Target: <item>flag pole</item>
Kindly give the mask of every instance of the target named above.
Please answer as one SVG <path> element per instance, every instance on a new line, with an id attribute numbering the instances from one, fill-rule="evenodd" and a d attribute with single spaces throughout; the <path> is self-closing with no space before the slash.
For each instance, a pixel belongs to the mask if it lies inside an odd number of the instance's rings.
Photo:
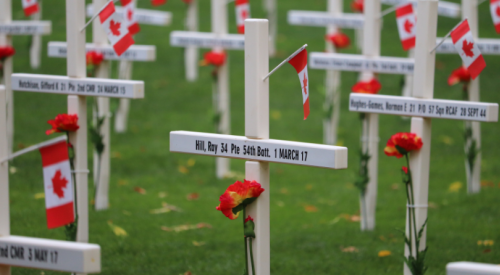
<path id="1" fill-rule="evenodd" d="M 392 12 L 396 10 L 400 5 L 395 5 L 385 10 L 380 14 L 379 19 L 380 19 Z"/>
<path id="2" fill-rule="evenodd" d="M 283 61 L 270 72 L 263 78 L 263 82 L 264 81 L 272 74 L 278 69 L 297 55 L 309 45 L 305 44 L 286 59 Z"/>
<path id="3" fill-rule="evenodd" d="M 81 32 L 83 32 L 89 24 L 93 22 L 93 19 L 94 21 L 104 9 L 110 2 L 116 3 L 119 0 L 111 0 L 105 4 L 99 11 L 100 12 L 95 13 L 92 17 L 84 26 L 80 31 Z"/>
<path id="4" fill-rule="evenodd" d="M 446 39 L 450 36 L 452 31 L 455 29 L 461 24 L 468 19 L 466 18 L 461 21 L 445 35 L 441 41 L 429 52 L 430 54 L 434 52 L 438 47 L 444 43 Z"/>
<path id="5" fill-rule="evenodd" d="M 29 147 L 16 152 L 10 155 L 2 160 L 0 160 L 0 163 L 11 160 L 19 156 L 24 154 L 41 148 L 50 145 L 67 139 L 68 138 L 65 135 L 43 142 L 40 143 Z"/>

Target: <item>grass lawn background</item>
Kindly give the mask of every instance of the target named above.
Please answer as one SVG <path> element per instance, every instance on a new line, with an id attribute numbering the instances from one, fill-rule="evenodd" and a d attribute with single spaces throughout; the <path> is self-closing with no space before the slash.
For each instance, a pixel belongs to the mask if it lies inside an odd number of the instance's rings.
<path id="1" fill-rule="evenodd" d="M 98 212 L 90 210 L 90 242 L 99 244 L 102 249 L 102 274 L 183 274 L 190 270 L 194 275 L 217 274 L 240 274 L 243 268 L 243 249 L 241 220 L 231 221 L 215 210 L 219 197 L 235 179 L 215 179 L 215 158 L 169 153 L 169 131 L 176 130 L 214 132 L 211 116 L 211 67 L 200 68 L 200 79 L 194 83 L 184 81 L 183 49 L 169 46 L 169 33 L 174 30 L 183 30 L 186 7 L 181 0 L 171 0 L 159 9 L 173 12 L 172 25 L 167 27 L 141 25 L 142 30 L 136 37 L 137 44 L 152 44 L 157 46 L 157 62 L 134 64 L 133 79 L 145 81 L 146 98 L 132 101 L 128 133 L 112 135 L 112 168 L 109 210 Z M 371 232 L 359 232 L 359 222 L 352 222 L 342 217 L 359 214 L 358 191 L 353 184 L 358 165 L 360 126 L 358 115 L 347 111 L 349 89 L 357 80 L 358 73 L 342 72 L 342 108 L 338 141 L 349 148 L 349 169 L 339 171 L 278 164 L 271 164 L 271 210 L 271 274 L 402 274 L 403 237 L 397 230 L 405 227 L 405 194 L 400 175 L 401 160 L 386 157 L 382 151 L 386 141 L 393 133 L 410 130 L 410 121 L 394 116 L 380 116 L 380 154 L 376 229 Z M 500 131 L 497 123 L 482 123 L 482 178 L 486 184 L 479 195 L 466 195 L 463 144 L 463 122 L 434 119 L 433 125 L 429 196 L 431 204 L 427 234 L 429 274 L 445 274 L 445 263 L 464 260 L 500 264 L 500 224 L 499 219 L 500 177 L 498 173 L 500 147 L 496 145 Z M 272 76 L 270 82 L 270 138 L 315 143 L 322 143 L 323 96 L 320 91 L 323 86 L 325 71 L 309 69 L 311 116 L 303 122 L 300 89 L 295 70 L 286 65 Z M 34 194 L 43 192 L 41 157 L 35 152 L 18 158 L 9 164 L 18 170 L 10 176 L 11 233 L 16 235 L 58 239 L 64 239 L 64 229 L 47 230 L 44 199 L 34 199 Z M 15 92 L 15 147 L 27 146 L 48 139 L 44 134 L 49 125 L 45 122 L 57 114 L 66 112 L 66 96 Z M 310 51 L 324 51 L 324 28 L 289 26 L 285 18 L 288 9 L 326 10 L 326 0 L 282 0 L 278 2 L 279 16 L 278 56 L 270 60 L 271 69 L 306 42 Z M 33 71 L 29 66 L 29 37 L 15 36 L 14 72 L 66 75 L 66 60 L 46 57 L 47 41 L 65 41 L 65 10 L 63 1 L 43 0 L 43 19 L 52 21 L 52 35 L 43 37 L 43 55 L 41 68 Z M 232 134 L 244 135 L 244 68 L 242 51 L 230 51 Z M 435 98 L 461 99 L 461 86 L 447 87 L 447 76 L 462 63 L 458 55 L 438 55 L 436 63 Z M 485 102 L 499 102 L 498 84 L 499 56 L 485 56 L 487 67 L 481 76 L 481 100 Z M 406 56 L 399 42 L 394 13 L 385 17 L 382 35 L 382 56 Z M 488 3 L 479 7 L 480 33 L 482 37 L 497 37 L 490 17 Z M 400 95 L 401 75 L 379 75 L 383 86 L 381 94 Z M 200 0 L 200 31 L 210 31 L 210 0 Z M 202 223 L 210 223 L 213 228 L 166 233 L 160 227 Z M 439 17 L 438 35 L 444 36 L 459 20 Z M 162 202 L 177 206 L 183 211 L 151 215 L 150 210 L 162 207 Z M 265 14 L 259 0 L 254 0 L 251 8 L 253 18 L 263 18 Z M 127 231 L 128 237 L 117 237 L 108 225 L 108 220 Z M 13 19 L 25 20 L 19 1 L 13 1 Z M 234 4 L 228 4 L 230 33 L 235 33 Z M 232 160 L 232 170 L 244 175 L 244 161 Z M 13 268 L 13 274 L 42 274 L 39 270 Z M 494 246 L 478 246 L 478 240 L 494 240 Z M 458 181 L 463 185 L 457 192 L 450 191 L 450 185 Z M 392 255 L 380 258 L 377 253 L 382 250 L 390 250 Z M 148 0 L 137 3 L 140 8 L 152 8 Z M 199 193 L 199 200 L 189 200 L 185 197 L 191 193 Z M 352 245 L 359 251 L 351 253 L 341 250 Z M 143 188 L 148 192 L 142 195 L 134 191 L 135 186 Z M 351 47 L 341 52 L 356 53 L 356 46 Z M 87 28 L 87 41 L 91 41 L 91 28 Z M 353 30 L 345 30 L 347 34 L 354 40 Z M 345 1 L 345 10 L 350 12 L 349 1 Z M 113 62 L 114 77 L 119 63 Z M 168 193 L 166 197 L 160 199 L 159 192 Z"/>

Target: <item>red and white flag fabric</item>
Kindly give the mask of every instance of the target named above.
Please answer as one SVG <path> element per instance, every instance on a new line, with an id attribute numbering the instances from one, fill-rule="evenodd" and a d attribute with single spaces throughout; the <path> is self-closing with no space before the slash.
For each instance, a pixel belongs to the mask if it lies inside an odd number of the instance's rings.
<path id="1" fill-rule="evenodd" d="M 414 12 L 412 3 L 409 3 L 401 6 L 396 9 L 396 17 L 399 34 L 402 45 L 404 50 L 408 50 L 415 47 L 416 39 L 416 16 Z"/>
<path id="2" fill-rule="evenodd" d="M 493 22 L 497 33 L 500 33 L 500 0 L 490 0 L 490 10 Z"/>
<path id="3" fill-rule="evenodd" d="M 115 7 L 113 1 L 110 1 L 103 10 L 99 14 L 101 24 L 104 28 L 105 32 L 117 55 L 119 56 L 125 52 L 130 46 L 134 44 L 134 41 L 125 24 L 121 20 L 119 15 L 115 11 Z"/>
<path id="4" fill-rule="evenodd" d="M 309 82 L 307 64 L 308 61 L 307 56 L 307 51 L 308 50 L 304 49 L 289 61 L 289 62 L 297 71 L 302 88 L 303 105 L 304 115 L 304 120 L 307 119 L 310 112 L 309 97 Z"/>
<path id="5" fill-rule="evenodd" d="M 140 27 L 134 15 L 135 15 L 136 4 L 135 0 L 120 0 L 122 7 L 123 5 L 124 11 L 124 23 L 126 27 L 127 27 L 130 34 L 133 35 L 139 32 L 140 31 Z"/>
<path id="6" fill-rule="evenodd" d="M 245 19 L 251 18 L 250 17 L 250 9 L 249 0 L 236 0 L 235 3 L 236 17 L 237 27 L 238 33 L 243 34 L 245 29 L 244 23 Z"/>
<path id="7" fill-rule="evenodd" d="M 464 20 L 461 24 L 451 31 L 451 36 L 453 43 L 463 62 L 465 67 L 467 68 L 471 75 L 472 79 L 475 79 L 482 71 L 486 66 L 484 59 L 477 45 L 474 41 L 469 25 L 467 20 Z"/>
<path id="8" fill-rule="evenodd" d="M 38 12 L 39 10 L 39 5 L 37 0 L 22 0 L 22 5 L 25 15 L 25 16 L 29 16 Z"/>
<path id="9" fill-rule="evenodd" d="M 50 230 L 74 222 L 75 218 L 74 207 L 74 195 L 68 151 L 67 143 L 65 140 L 39 148 L 42 158 L 43 172 L 45 192 L 45 198 L 47 221 L 47 225 Z"/>

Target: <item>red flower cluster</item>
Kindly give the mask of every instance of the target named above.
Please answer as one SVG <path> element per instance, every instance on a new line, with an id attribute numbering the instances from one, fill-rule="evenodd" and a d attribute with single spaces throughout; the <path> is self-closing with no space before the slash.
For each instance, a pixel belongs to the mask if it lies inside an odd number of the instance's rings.
<path id="1" fill-rule="evenodd" d="M 354 0 L 351 4 L 351 9 L 356 12 L 363 13 L 364 11 L 364 0 Z"/>
<path id="2" fill-rule="evenodd" d="M 448 85 L 451 86 L 456 84 L 460 82 L 464 83 L 468 83 L 471 81 L 471 77 L 470 73 L 466 67 L 462 66 L 459 68 L 454 70 L 451 74 L 448 79 Z"/>
<path id="3" fill-rule="evenodd" d="M 2 46 L 4 47 L 0 47 L 0 60 L 4 60 L 6 58 L 14 55 L 15 53 L 15 49 L 13 47 L 9 46 Z"/>
<path id="4" fill-rule="evenodd" d="M 167 3 L 167 0 L 151 0 L 151 3 L 153 6 L 157 6 L 162 5 Z"/>
<path id="5" fill-rule="evenodd" d="M 78 115 L 58 114 L 55 118 L 55 119 L 47 121 L 47 123 L 51 125 L 52 129 L 46 131 L 46 134 L 49 135 L 53 133 L 60 132 L 71 132 L 75 131 L 79 129 L 78 122 Z"/>
<path id="6" fill-rule="evenodd" d="M 375 78 L 370 79 L 372 80 L 366 81 L 360 81 L 355 84 L 352 88 L 352 92 L 357 93 L 373 94 L 377 94 L 380 90 L 382 88 L 381 83 Z"/>
<path id="7" fill-rule="evenodd" d="M 413 150 L 419 150 L 423 145 L 422 139 L 417 135 L 413 133 L 396 133 L 389 139 L 383 152 L 388 156 L 395 156 L 399 158 Z"/>
<path id="8" fill-rule="evenodd" d="M 203 66 L 212 65 L 217 66 L 221 66 L 225 63 L 226 59 L 226 55 L 225 52 L 221 52 L 211 51 L 206 53 L 205 52 L 204 59 L 199 63 Z"/>
<path id="9" fill-rule="evenodd" d="M 239 207 L 244 207 L 255 200 L 264 190 L 258 182 L 254 181 L 250 181 L 244 180 L 244 182 L 237 181 L 233 184 L 228 187 L 224 194 L 219 197 L 220 204 L 215 208 L 220 211 L 227 217 L 233 220 L 237 218 L 239 214 L 239 210 L 243 210 L 238 208 L 238 212 L 234 213 L 232 209 Z"/>
<path id="10" fill-rule="evenodd" d="M 94 51 L 88 51 L 86 55 L 86 64 L 87 66 L 91 65 L 96 66 L 100 65 L 101 63 L 104 59 L 104 57 L 102 53 Z"/>
<path id="11" fill-rule="evenodd" d="M 348 36 L 343 33 L 340 32 L 336 32 L 338 33 L 327 35 L 326 34 L 325 39 L 333 44 L 338 49 L 345 48 L 349 46 L 350 44 L 350 40 Z"/>

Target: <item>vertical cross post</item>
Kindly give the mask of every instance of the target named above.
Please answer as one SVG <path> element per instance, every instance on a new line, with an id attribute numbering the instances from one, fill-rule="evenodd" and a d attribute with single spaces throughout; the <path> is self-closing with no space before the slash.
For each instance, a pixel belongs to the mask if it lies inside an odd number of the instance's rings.
<path id="1" fill-rule="evenodd" d="M 276 52 L 276 43 L 278 31 L 278 21 L 277 0 L 263 0 L 263 5 L 266 11 L 267 11 L 267 15 L 269 22 L 269 29 L 270 33 L 269 40 L 269 55 L 271 56 L 275 56 Z"/>
<path id="2" fill-rule="evenodd" d="M 8 150 L 9 154 L 12 153 L 14 129 L 13 124 L 13 93 L 11 87 L 11 75 L 13 71 L 13 64 L 12 57 L 9 57 L 4 60 L 3 65 L 3 83 L 5 86 L 6 92 L 7 124 Z M 12 20 L 12 11 L 11 0 L 2 0 L 0 3 L 0 23 L 10 23 Z M 0 46 L 12 46 L 12 39 L 10 35 L 4 34 L 0 34 Z M 2 82 L 0 78 L 0 83 Z"/>
<path id="3" fill-rule="evenodd" d="M 198 77 L 198 58 L 199 60 L 198 54 L 199 52 L 197 47 L 191 46 L 185 47 L 185 69 L 186 79 L 191 82 L 196 80 Z M 197 0 L 192 0 L 188 6 L 185 24 L 188 31 L 198 32 L 198 5 Z"/>
<path id="4" fill-rule="evenodd" d="M 415 66 L 413 96 L 417 98 L 432 99 L 434 90 L 435 52 L 430 52 L 434 47 L 436 43 L 437 23 L 437 16 L 438 0 L 418 0 L 418 11 L 419 19 L 417 22 L 417 30 L 415 54 Z M 416 224 L 413 228 L 413 223 L 409 218 L 409 212 L 407 209 L 406 233 L 408 237 L 414 227 L 418 232 L 427 218 L 427 208 L 425 207 L 428 203 L 429 172 L 430 162 L 431 136 L 431 119 L 414 117 L 411 121 L 411 132 L 419 135 L 422 139 L 424 146 L 418 151 L 412 153 L 410 159 L 410 165 L 412 172 L 413 190 Z M 419 249 L 422 250 L 426 248 L 426 230 L 424 230 L 420 243 Z M 406 264 L 404 266 L 404 275 L 411 275 L 411 272 Z M 405 244 L 405 256 L 408 256 L 410 251 Z M 411 246 L 415 249 L 415 243 Z M 416 255 L 414 250 L 412 254 Z"/>
<path id="5" fill-rule="evenodd" d="M 340 71 L 326 70 L 325 87 L 325 108 L 332 111 L 329 118 L 323 120 L 324 138 L 324 144 L 335 145 L 337 142 L 337 134 L 340 112 L 340 93 L 339 89 L 340 85 Z M 328 0 L 327 7 L 327 12 L 333 16 L 337 16 L 341 14 L 343 10 L 343 2 L 339 0 Z M 329 25 L 326 29 L 326 34 L 331 35 L 337 33 L 340 29 L 334 25 Z M 326 52 L 331 53 L 337 52 L 334 46 L 331 42 L 327 41 L 326 40 Z"/>
<path id="6" fill-rule="evenodd" d="M 89 235 L 88 228 L 88 180 L 87 149 L 87 115 L 86 98 L 83 96 L 73 96 L 68 96 L 68 114 L 78 114 L 79 120 L 78 119 L 79 130 L 70 134 L 70 141 L 73 145 L 75 156 L 75 170 L 77 202 L 77 212 L 78 224 L 76 242 L 88 242 Z M 85 23 L 85 0 L 66 0 L 66 27 L 67 49 L 67 73 L 70 78 L 85 78 L 86 74 L 85 33 L 80 31 L 83 27 Z"/>
<path id="7" fill-rule="evenodd" d="M 467 157 L 465 163 L 468 191 L 469 194 L 478 193 L 481 187 L 480 183 L 481 175 L 481 151 L 479 151 L 481 147 L 481 127 L 479 122 L 465 122 L 465 126 L 472 129 L 472 138 L 465 141 L 465 148 L 471 147 L 472 140 L 476 140 L 476 147 L 479 152 L 477 154 L 474 161 L 474 164 L 471 171 Z M 477 0 L 462 0 L 462 18 L 467 18 L 469 23 L 470 29 L 475 40 L 478 41 L 478 19 Z M 480 78 L 478 77 L 469 83 L 468 90 L 469 88 L 469 101 L 480 101 Z"/>
<path id="8" fill-rule="evenodd" d="M 91 197 L 94 197 L 95 209 L 98 210 L 107 209 L 109 204 L 108 194 L 109 188 L 110 166 L 110 117 L 109 113 L 110 99 L 107 97 L 96 97 L 98 112 L 93 111 L 94 121 L 95 124 L 99 118 L 105 118 L 100 130 L 103 137 L 104 149 L 100 159 L 95 149 L 94 152 L 93 160 L 94 168 L 94 184 L 99 183 L 95 188 L 95 194 Z M 94 20 L 92 28 L 93 41 L 94 45 L 103 46 L 108 44 L 108 40 L 103 28 L 99 20 Z M 98 66 L 95 77 L 100 78 L 109 78 L 109 61 L 105 60 Z M 104 6 L 108 1 L 104 0 L 93 0 L 93 6 L 97 8 Z"/>
<path id="9" fill-rule="evenodd" d="M 6 236 L 10 236 L 10 213 L 9 186 L 8 161 L 0 162 L 0 237 Z M 6 104 L 6 91 L 5 86 L 0 85 L 0 132 L 6 133 L 7 129 Z M 9 154 L 9 148 L 7 140 L 2 138 L 0 141 L 0 160 L 6 159 Z M 0 265 L 0 275 L 10 275 L 10 266 Z"/>
<path id="10" fill-rule="evenodd" d="M 213 87 L 214 103 L 214 112 L 219 119 L 217 132 L 223 134 L 230 134 L 230 104 L 229 81 L 229 56 L 226 61 L 222 66 L 218 67 L 217 80 Z M 227 7 L 227 0 L 211 0 L 211 16 L 212 32 L 219 36 L 226 35 L 228 32 Z M 230 170 L 230 160 L 226 158 L 216 158 L 216 176 L 219 178 L 223 178 Z M 213 51 L 223 51 L 223 48 L 215 47 Z"/>
<path id="11" fill-rule="evenodd" d="M 122 133 L 126 132 L 128 123 L 128 117 L 130 106 L 130 100 L 126 98 L 121 98 L 119 104 L 118 110 L 116 111 L 115 118 L 115 131 L 118 133 Z M 132 70 L 133 62 L 125 60 L 120 60 L 119 65 L 119 79 L 128 80 L 132 79 Z"/>
<path id="12" fill-rule="evenodd" d="M 30 48 L 30 64 L 33 69 L 38 69 L 40 66 L 41 60 L 42 40 L 42 36 L 39 34 L 34 34 L 32 37 L 32 42 Z M 33 14 L 31 19 L 34 21 L 37 21 L 41 20 L 42 16 L 42 1 L 40 0 L 39 3 L 39 9 L 37 13 Z"/>
<path id="13" fill-rule="evenodd" d="M 247 19 L 245 22 L 245 137 L 253 139 L 269 139 L 269 79 L 263 80 L 269 69 L 269 39 L 268 20 L 262 19 Z M 270 275 L 270 195 L 269 172 L 269 163 L 265 162 L 247 161 L 245 165 L 245 178 L 248 180 L 255 180 L 259 182 L 265 190 L 257 200 L 247 208 L 247 213 L 254 218 L 256 238 L 252 240 L 253 244 L 253 253 L 255 264 L 255 274 L 264 275 Z"/>
<path id="14" fill-rule="evenodd" d="M 378 129 L 379 119 L 378 114 L 366 114 L 363 123 L 363 131 L 361 139 L 362 147 L 363 152 L 367 152 L 370 157 L 368 164 L 368 171 L 369 181 L 367 185 L 365 195 L 360 197 L 361 221 L 361 230 L 373 230 L 375 226 L 375 218 L 378 178 L 378 152 L 379 136 Z M 364 33 L 362 55 L 369 57 L 376 57 L 380 56 L 380 46 L 381 20 L 379 19 L 381 8 L 380 0 L 373 0 L 371 1 L 365 1 L 364 13 L 365 19 L 363 34 Z M 361 80 L 369 80 L 374 77 L 373 72 L 362 72 L 361 76 Z"/>

